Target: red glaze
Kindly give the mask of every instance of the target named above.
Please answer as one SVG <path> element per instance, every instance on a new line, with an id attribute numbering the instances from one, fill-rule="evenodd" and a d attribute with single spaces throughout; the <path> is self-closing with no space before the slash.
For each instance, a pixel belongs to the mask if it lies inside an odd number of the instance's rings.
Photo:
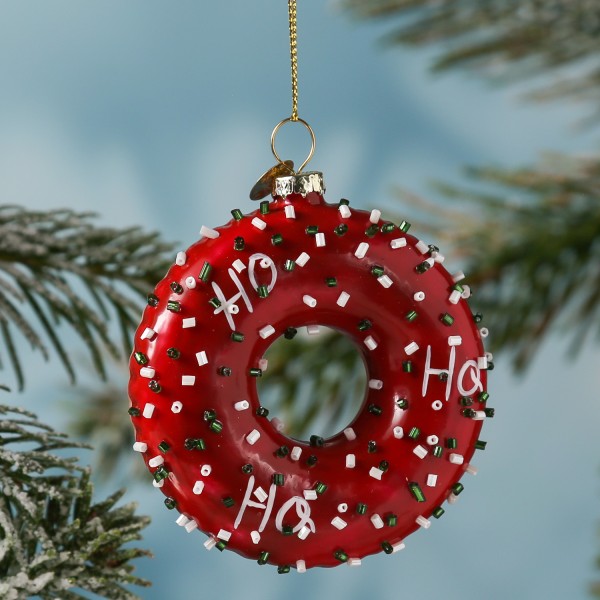
<path id="1" fill-rule="evenodd" d="M 320 195 L 311 192 L 306 199 L 296 194 L 271 202 L 266 216 L 258 211 L 218 228 L 218 239 L 203 238 L 188 249 L 184 266 L 174 265 L 155 290 L 159 305 L 147 307 L 135 338 L 135 352 L 145 354 L 161 391 L 149 389 L 150 378 L 140 376 L 141 365 L 131 357 L 130 405 L 142 411 L 148 402 L 156 406 L 152 417 L 133 416 L 137 440 L 147 444 L 146 461 L 161 455 L 168 474 L 161 491 L 177 501 L 177 510 L 197 523 L 199 528 L 216 539 L 221 529 L 232 534 L 226 547 L 256 561 L 262 551 L 269 552 L 268 562 L 280 566 L 335 566 L 347 558 L 360 558 L 396 546 L 418 527 L 417 517 L 431 518 L 433 511 L 447 500 L 472 459 L 482 422 L 463 414 L 460 396 L 471 396 L 473 410 L 484 410 L 479 394 L 486 389 L 486 372 L 477 367 L 477 358 L 485 356 L 479 332 L 465 299 L 453 304 L 448 300 L 455 282 L 439 262 L 422 274 L 415 268 L 432 255 L 416 248 L 417 239 L 398 230 L 367 236 L 371 213 L 353 209 L 350 218 L 343 219 L 336 205 L 327 204 Z M 338 330 L 351 337 L 363 355 L 369 378 L 383 381 L 382 389 L 369 388 L 360 413 L 351 424 L 357 439 L 349 440 L 342 432 L 326 440 L 322 448 L 289 438 L 276 430 L 269 419 L 255 414 L 259 404 L 255 377 L 249 375 L 249 369 L 257 368 L 268 347 L 289 327 L 305 326 L 318 323 Z M 246 336 L 242 343 L 231 341 L 231 328 L 223 312 L 217 312 L 209 303 L 218 285 L 227 299 L 238 293 L 232 274 L 242 283 L 254 311 L 239 297 L 234 329 Z M 261 298 L 249 280 L 249 258 L 257 252 L 271 257 L 278 275 L 268 298 Z M 426 374 L 427 348 L 431 347 L 430 369 L 451 369 L 448 400 L 442 373 Z M 257 285 L 267 285 L 273 280 L 270 268 L 262 268 L 258 260 L 254 270 Z M 258 486 L 271 495 L 272 511 L 255 505 L 260 501 L 253 493 Z M 223 428 L 219 434 L 211 430 L 203 413 L 213 408 Z M 296 260 L 305 251 L 311 260 L 289 272 L 283 269 L 286 259 Z M 304 541 L 297 536 L 303 514 L 315 528 Z M 299 460 L 275 455 L 281 446 L 303 450 Z M 206 450 L 188 450 L 183 445 L 187 438 L 203 438 Z M 370 270 L 378 264 L 393 283 L 385 288 Z M 320 481 L 328 488 L 314 500 L 304 500 L 304 490 L 314 490 Z M 305 233 L 309 225 L 317 225 L 327 244 L 317 248 L 316 236 Z M 427 437 L 437 435 L 444 454 L 437 458 Z M 197 278 L 206 260 L 213 268 L 207 283 Z M 380 480 L 369 475 L 383 461 L 390 463 Z M 361 241 L 370 244 L 365 257 L 359 260 L 354 254 Z M 426 500 L 418 502 L 408 485 L 417 482 Z M 351 295 L 344 308 L 335 303 L 343 290 Z M 276 332 L 264 340 L 258 331 L 270 324 Z M 254 504 L 247 505 L 236 527 L 247 489 Z M 245 250 L 234 251 L 234 238 L 244 237 Z M 314 309 L 302 302 L 305 293 L 318 300 Z M 450 349 L 448 336 L 461 336 L 463 343 Z M 237 412 L 233 404 L 246 399 L 251 408 Z M 254 429 L 261 435 L 253 446 L 245 438 Z M 208 363 L 200 367 L 195 354 L 205 350 Z M 147 327 L 158 332 L 152 340 L 140 338 Z M 271 487 L 274 474 L 284 475 L 284 485 Z M 180 302 L 180 313 L 167 310 L 167 301 Z M 407 245 L 393 250 L 389 242 L 405 238 Z M 355 454 L 355 468 L 346 468 L 346 454 Z M 267 223 L 263 231 L 251 224 L 254 216 Z M 195 317 L 196 327 L 182 328 L 183 319 Z M 178 359 L 167 357 L 167 349 L 175 347 L 181 352 Z M 230 268 L 236 259 L 247 267 L 240 273 Z M 367 318 L 373 327 L 361 332 L 357 324 Z M 286 218 L 284 207 L 293 205 L 296 219 Z M 370 335 L 378 346 L 370 351 L 363 341 Z M 377 529 L 370 518 L 379 514 L 385 525 Z M 347 524 L 341 531 L 331 523 L 337 516 Z M 205 484 L 200 496 L 192 492 L 197 480 Z M 339 237 L 333 229 L 345 223 L 349 230 Z M 419 349 L 409 356 L 404 348 L 414 341 Z M 195 376 L 194 385 L 182 385 L 182 376 Z M 464 457 L 462 465 L 451 462 L 451 453 Z M 366 515 L 357 514 L 357 503 L 367 504 Z M 441 321 L 446 312 L 455 319 L 450 326 Z M 184 405 L 178 414 L 170 409 L 176 400 Z M 293 534 L 284 536 L 280 525 L 293 527 Z M 280 233 L 284 240 L 273 246 L 271 236 Z M 419 445 L 427 452 L 423 459 L 413 452 Z M 245 463 L 254 467 L 251 476 L 241 471 Z M 212 473 L 202 476 L 201 465 L 211 465 Z M 184 288 L 178 295 L 170 287 L 174 281 Z M 414 426 L 421 431 L 416 440 L 408 436 Z M 337 287 L 327 287 L 328 277 L 337 277 Z M 427 484 L 429 473 L 438 477 L 434 487 Z M 411 360 L 412 372 L 403 371 L 403 361 Z M 231 376 L 219 375 L 220 367 L 230 367 Z M 413 322 L 405 317 L 412 309 L 419 314 Z M 405 434 L 398 440 L 393 431 L 399 425 Z M 165 453 L 157 447 L 164 440 L 171 446 Z M 426 293 L 423 302 L 413 299 L 417 291 Z M 260 540 L 254 544 L 250 532 L 260 531 Z M 185 286 L 189 276 L 195 279 L 195 289 Z M 456 439 L 456 449 L 448 449 L 448 438 Z M 369 410 L 371 404 L 382 410 L 379 416 Z M 306 463 L 310 455 L 318 459 L 313 467 Z M 229 508 L 222 501 L 229 496 L 235 503 Z M 439 411 L 431 407 L 436 399 L 442 402 Z M 376 452 L 369 452 L 369 441 L 376 442 Z M 395 525 L 387 525 L 391 515 L 398 517 Z M 347 512 L 338 512 L 338 505 L 346 503 Z M 404 398 L 409 407 L 400 408 Z"/>

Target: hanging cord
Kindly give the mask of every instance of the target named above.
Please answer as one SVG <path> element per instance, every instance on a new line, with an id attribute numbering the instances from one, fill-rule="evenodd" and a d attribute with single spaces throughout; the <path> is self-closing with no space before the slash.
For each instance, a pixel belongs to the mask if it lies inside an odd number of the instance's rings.
<path id="1" fill-rule="evenodd" d="M 296 0 L 288 0 L 289 18 L 290 57 L 291 61 L 292 102 L 292 111 L 290 119 L 293 121 L 298 121 L 298 74 L 297 51 L 297 15 Z"/>

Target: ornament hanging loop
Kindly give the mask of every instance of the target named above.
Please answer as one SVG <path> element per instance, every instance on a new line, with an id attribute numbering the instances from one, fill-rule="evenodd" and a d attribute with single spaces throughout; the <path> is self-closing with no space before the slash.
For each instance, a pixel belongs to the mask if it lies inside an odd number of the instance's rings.
<path id="1" fill-rule="evenodd" d="M 313 157 L 316 146 L 316 140 L 314 132 L 310 125 L 300 117 L 293 118 L 293 116 L 281 120 L 274 128 L 271 135 L 271 150 L 278 163 L 284 165 L 285 163 L 281 158 L 278 153 L 275 146 L 276 138 L 279 129 L 284 125 L 291 122 L 297 122 L 303 125 L 309 133 L 311 138 L 311 147 L 307 157 L 294 174 L 300 174 Z"/>

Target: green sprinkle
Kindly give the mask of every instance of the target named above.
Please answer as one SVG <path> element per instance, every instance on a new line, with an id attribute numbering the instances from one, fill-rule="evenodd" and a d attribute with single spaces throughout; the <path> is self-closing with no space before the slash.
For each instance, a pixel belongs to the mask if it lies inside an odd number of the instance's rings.
<path id="1" fill-rule="evenodd" d="M 163 453 L 167 453 L 169 451 L 170 447 L 170 445 L 164 440 L 158 444 L 158 447 L 159 451 Z"/>
<path id="2" fill-rule="evenodd" d="M 409 433 L 408 432 L 408 437 L 412 439 L 418 439 L 418 438 L 420 434 L 421 433 L 419 428 L 417 427 L 412 427 Z"/>
<path id="3" fill-rule="evenodd" d="M 381 407 L 375 404 L 371 403 L 368 407 L 368 412 L 376 416 L 380 416 L 382 414 L 383 410 Z"/>
<path id="4" fill-rule="evenodd" d="M 276 233 L 271 237 L 271 241 L 272 245 L 276 246 L 281 244 L 283 241 L 283 237 L 280 233 Z"/>
<path id="5" fill-rule="evenodd" d="M 446 439 L 446 447 L 449 449 L 456 449 L 458 444 L 457 443 L 457 439 L 453 437 L 451 437 Z"/>
<path id="6" fill-rule="evenodd" d="M 425 496 L 418 483 L 416 482 L 409 482 L 408 485 L 410 491 L 414 498 L 419 502 L 425 502 L 426 500 Z"/>
<path id="7" fill-rule="evenodd" d="M 253 467 L 251 464 L 247 463 L 248 464 L 244 464 L 241 469 L 244 474 L 251 474 L 253 471 Z"/>
<path id="8" fill-rule="evenodd" d="M 264 215 L 269 213 L 269 201 L 267 200 L 265 200 L 260 202 L 260 212 L 263 216 Z"/>
<path id="9" fill-rule="evenodd" d="M 483 403 L 486 403 L 490 396 L 488 392 L 486 391 L 482 391 L 479 395 L 478 400 Z"/>
<path id="10" fill-rule="evenodd" d="M 170 347 L 172 348 L 167 349 L 166 353 L 169 358 L 175 359 L 179 359 L 181 355 L 180 351 L 176 348 L 174 347 Z"/>
<path id="11" fill-rule="evenodd" d="M 148 384 L 149 389 L 153 392 L 156 393 L 160 393 L 162 389 L 159 383 L 155 380 L 151 380 Z"/>
<path id="12" fill-rule="evenodd" d="M 389 542 L 385 541 L 381 543 L 381 546 L 383 550 L 386 554 L 392 554 L 393 552 L 393 547 Z"/>
<path id="13" fill-rule="evenodd" d="M 477 440 L 475 444 L 475 448 L 478 450 L 485 450 L 487 445 L 487 441 L 479 440 Z"/>
<path id="14" fill-rule="evenodd" d="M 371 224 L 365 231 L 365 235 L 370 238 L 374 237 L 379 230 L 378 226 L 375 224 Z"/>
<path id="15" fill-rule="evenodd" d="M 439 253 L 439 247 L 436 246 L 432 244 L 429 244 L 428 246 L 429 250 L 428 254 L 432 255 L 435 253 Z"/>
<path id="16" fill-rule="evenodd" d="M 473 318 L 475 323 L 480 323 L 483 319 L 483 314 L 479 313 L 475 313 L 473 316 Z"/>
<path id="17" fill-rule="evenodd" d="M 278 473 L 274 473 L 272 476 L 272 483 L 277 486 L 283 486 L 285 482 L 285 479 L 284 474 Z"/>
<path id="18" fill-rule="evenodd" d="M 146 355 L 144 353 L 140 352 L 134 352 L 134 357 L 136 361 L 138 364 L 143 366 L 148 364 L 148 359 Z"/>
<path id="19" fill-rule="evenodd" d="M 348 230 L 348 225 L 344 223 L 343 223 L 338 225 L 338 226 L 334 228 L 334 233 L 338 236 L 343 236 Z"/>
<path id="20" fill-rule="evenodd" d="M 387 526 L 391 527 L 395 527 L 397 524 L 398 519 L 397 515 L 393 514 L 391 514 L 386 517 Z"/>
<path id="21" fill-rule="evenodd" d="M 257 292 L 260 298 L 266 298 L 270 295 L 269 294 L 268 286 L 264 285 L 261 285 L 257 287 Z"/>
<path id="22" fill-rule="evenodd" d="M 250 368 L 249 371 L 249 375 L 253 377 L 262 377 L 262 370 L 259 368 Z"/>
<path id="23" fill-rule="evenodd" d="M 410 373 L 412 372 L 413 368 L 412 361 L 408 360 L 402 362 L 402 366 L 403 372 Z"/>
<path id="24" fill-rule="evenodd" d="M 372 440 L 368 442 L 368 451 L 369 453 L 373 453 L 377 452 L 377 445 L 375 441 L 373 440 Z"/>
<path id="25" fill-rule="evenodd" d="M 463 286 L 458 283 L 456 283 L 451 289 L 454 291 L 458 291 L 462 293 L 464 290 Z"/>
<path id="26" fill-rule="evenodd" d="M 473 405 L 473 399 L 467 396 L 462 396 L 459 400 L 460 404 L 467 407 Z"/>
<path id="27" fill-rule="evenodd" d="M 294 338 L 297 334 L 298 333 L 297 329 L 292 327 L 287 327 L 284 333 L 284 338 L 290 340 Z"/>
<path id="28" fill-rule="evenodd" d="M 367 504 L 363 503 L 357 503 L 356 510 L 357 514 L 361 515 L 365 515 L 368 509 Z"/>
<path id="29" fill-rule="evenodd" d="M 170 510 L 174 509 L 176 507 L 177 503 L 175 499 L 171 497 L 167 497 L 164 501 L 165 506 Z"/>
<path id="30" fill-rule="evenodd" d="M 210 423 L 209 427 L 213 432 L 217 433 L 221 433 L 223 429 L 223 425 L 219 420 L 215 420 L 211 422 Z"/>
<path id="31" fill-rule="evenodd" d="M 217 418 L 217 414 L 216 410 L 212 409 L 207 409 L 209 410 L 205 410 L 203 414 L 203 418 L 205 422 L 209 422 L 213 421 Z"/>
<path id="32" fill-rule="evenodd" d="M 409 230 L 411 226 L 411 224 L 410 223 L 406 221 L 402 221 L 398 227 L 399 229 L 405 233 L 407 233 Z"/>
<path id="33" fill-rule="evenodd" d="M 310 455 L 306 461 L 308 466 L 311 467 L 315 466 L 317 464 L 318 460 L 317 456 L 313 455 Z"/>
<path id="34" fill-rule="evenodd" d="M 159 302 L 159 298 L 154 294 L 149 294 L 147 297 L 147 302 L 149 306 L 154 307 L 158 306 Z"/>
<path id="35" fill-rule="evenodd" d="M 232 370 L 231 368 L 226 366 L 222 366 L 217 369 L 217 371 L 219 375 L 228 377 L 232 375 Z"/>
<path id="36" fill-rule="evenodd" d="M 431 268 L 431 264 L 429 262 L 425 261 L 415 267 L 415 271 L 420 274 L 422 274 L 429 270 Z"/>
<path id="37" fill-rule="evenodd" d="M 156 482 L 160 482 L 168 477 L 169 473 L 165 467 L 161 466 L 154 472 L 153 476 Z"/>
<path id="38" fill-rule="evenodd" d="M 334 277 L 327 277 L 325 280 L 326 283 L 328 287 L 336 287 L 337 285 L 337 279 Z"/>
<path id="39" fill-rule="evenodd" d="M 199 438 L 187 438 L 184 443 L 185 449 L 190 450 L 206 450 L 206 445 L 203 439 Z"/>
<path id="40" fill-rule="evenodd" d="M 316 225 L 309 225 L 305 230 L 308 235 L 316 235 L 318 232 L 318 226 Z"/>
<path id="41" fill-rule="evenodd" d="M 237 251 L 241 251 L 245 249 L 245 241 L 243 237 L 239 236 L 234 239 L 234 243 L 233 248 Z"/>
<path id="42" fill-rule="evenodd" d="M 484 411 L 486 415 L 486 417 L 491 418 L 493 418 L 495 414 L 495 409 L 493 408 L 485 408 Z"/>
<path id="43" fill-rule="evenodd" d="M 309 441 L 311 446 L 314 447 L 323 447 L 324 443 L 324 439 L 320 436 L 316 435 L 311 435 Z"/>
<path id="44" fill-rule="evenodd" d="M 257 562 L 260 565 L 264 565 L 267 563 L 269 556 L 270 553 L 266 551 L 262 551 L 259 555 Z"/>
<path id="45" fill-rule="evenodd" d="M 233 331 L 230 336 L 232 341 L 240 343 L 244 341 L 245 337 L 243 333 L 237 331 Z"/>
<path id="46" fill-rule="evenodd" d="M 280 447 L 279 447 L 275 453 L 277 457 L 283 458 L 287 456 L 288 455 L 290 451 L 288 447 L 289 446 L 284 445 Z"/>
<path id="47" fill-rule="evenodd" d="M 137 417 L 140 416 L 141 412 L 138 408 L 131 406 L 128 410 L 128 414 L 133 417 Z"/>
<path id="48" fill-rule="evenodd" d="M 227 545 L 227 542 L 223 540 L 219 540 L 216 544 L 215 546 L 219 551 L 223 552 Z"/>
<path id="49" fill-rule="evenodd" d="M 340 200 L 338 204 L 338 207 L 342 205 L 346 205 L 346 206 L 350 204 L 350 201 L 344 198 L 340 199 Z"/>
<path id="50" fill-rule="evenodd" d="M 170 287 L 173 292 L 174 293 L 179 294 L 183 293 L 183 287 L 177 282 L 172 282 L 170 285 Z"/>
<path id="51" fill-rule="evenodd" d="M 171 312 L 179 313 L 181 310 L 181 306 L 180 302 L 176 301 L 168 301 L 167 304 L 167 309 Z"/>
<path id="52" fill-rule="evenodd" d="M 221 305 L 221 301 L 216 297 L 214 297 L 209 300 L 209 304 L 210 304 L 215 308 L 219 308 Z"/>
<path id="53" fill-rule="evenodd" d="M 243 214 L 241 210 L 236 208 L 236 209 L 231 210 L 231 213 L 234 219 L 237 221 L 241 220 L 243 218 Z"/>
<path id="54" fill-rule="evenodd" d="M 476 416 L 476 412 L 474 409 L 470 408 L 466 408 L 462 410 L 462 415 L 466 417 L 467 418 L 473 418 Z"/>
<path id="55" fill-rule="evenodd" d="M 321 495 L 327 490 L 328 486 L 322 482 L 318 481 L 316 483 L 314 488 L 318 495 Z"/>
<path id="56" fill-rule="evenodd" d="M 256 415 L 262 417 L 267 417 L 269 413 L 269 410 L 264 407 L 261 406 L 257 408 L 255 412 Z"/>
<path id="57" fill-rule="evenodd" d="M 288 565 L 282 565 L 284 566 L 279 566 L 277 569 L 278 574 L 288 574 L 290 571 L 290 566 Z"/>
<path id="58" fill-rule="evenodd" d="M 282 528 L 282 534 L 285 536 L 289 536 L 293 535 L 293 527 L 290 525 L 283 525 Z"/>
<path id="59" fill-rule="evenodd" d="M 401 398 L 397 400 L 396 399 L 395 403 L 397 407 L 404 410 L 407 409 L 409 404 L 407 399 L 405 398 Z"/>
<path id="60" fill-rule="evenodd" d="M 340 550 L 334 552 L 334 557 L 339 561 L 343 563 L 348 561 L 348 556 L 344 551 Z"/>
<path id="61" fill-rule="evenodd" d="M 445 510 L 440 506 L 439 506 L 433 509 L 432 516 L 438 519 L 445 513 Z"/>
<path id="62" fill-rule="evenodd" d="M 396 227 L 393 223 L 384 223 L 381 227 L 380 229 L 382 233 L 390 233 L 394 231 Z"/>
<path id="63" fill-rule="evenodd" d="M 380 277 L 384 275 L 384 271 L 385 272 L 383 267 L 379 265 L 373 265 L 371 268 L 371 274 L 376 277 Z"/>
<path id="64" fill-rule="evenodd" d="M 210 263 L 206 261 L 205 261 L 202 267 L 199 275 L 199 279 L 204 282 L 210 281 L 209 280 L 212 272 L 212 267 Z"/>
<path id="65" fill-rule="evenodd" d="M 410 322 L 414 321 L 418 316 L 418 314 L 416 310 L 412 310 L 408 312 L 407 312 L 405 316 L 406 320 Z"/>
<path id="66" fill-rule="evenodd" d="M 459 495 L 464 490 L 464 486 L 460 483 L 455 483 L 452 487 L 451 489 L 452 491 L 455 495 Z"/>
<path id="67" fill-rule="evenodd" d="M 371 321 L 367 319 L 363 319 L 358 323 L 358 327 L 359 331 L 365 331 L 371 328 L 372 327 L 372 323 Z"/>
<path id="68" fill-rule="evenodd" d="M 439 445 L 437 445 L 433 447 L 433 449 L 432 453 L 434 457 L 439 458 L 443 455 L 443 447 Z"/>
<path id="69" fill-rule="evenodd" d="M 448 313 L 445 313 L 440 316 L 440 321 L 447 326 L 451 326 L 454 322 L 455 318 Z"/>
<path id="70" fill-rule="evenodd" d="M 290 272 L 294 270 L 295 266 L 295 261 L 290 259 L 287 259 L 284 264 L 284 270 Z"/>
<path id="71" fill-rule="evenodd" d="M 233 498 L 229 496 L 222 498 L 222 503 L 223 503 L 225 507 L 230 508 L 234 506 L 235 504 L 235 502 Z"/>

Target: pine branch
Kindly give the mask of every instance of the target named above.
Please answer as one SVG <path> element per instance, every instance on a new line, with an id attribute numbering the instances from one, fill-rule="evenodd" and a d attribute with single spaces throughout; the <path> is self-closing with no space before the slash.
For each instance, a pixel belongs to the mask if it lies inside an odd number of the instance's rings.
<path id="1" fill-rule="evenodd" d="M 0 406 L 0 597 L 10 600 L 34 596 L 46 599 L 86 598 L 76 590 L 118 600 L 132 599 L 136 597 L 126 586 L 148 586 L 148 582 L 133 575 L 132 559 L 151 555 L 147 551 L 131 547 L 130 542 L 140 540 L 140 531 L 149 523 L 149 518 L 135 516 L 135 505 L 115 506 L 124 492 L 117 492 L 102 502 L 93 504 L 89 470 L 78 466 L 77 459 L 56 454 L 57 450 L 86 447 L 71 441 L 48 426 L 38 422 L 35 415 L 23 409 Z"/>
<path id="2" fill-rule="evenodd" d="M 73 382 L 75 373 L 68 349 L 55 330 L 61 324 L 67 324 L 86 345 L 99 374 L 105 378 L 105 353 L 112 357 L 119 357 L 122 351 L 113 342 L 106 323 L 112 315 L 116 318 L 122 334 L 123 352 L 128 355 L 131 345 L 130 336 L 141 308 L 135 296 L 144 293 L 162 277 L 168 266 L 166 254 L 172 247 L 163 243 L 155 233 L 146 233 L 138 228 L 117 229 L 92 226 L 92 215 L 63 210 L 44 212 L 27 211 L 18 207 L 0 206 L 0 338 L 21 390 L 25 381 L 14 335 L 24 337 L 33 349 L 39 351 L 47 360 L 52 350 L 57 355 Z"/>

